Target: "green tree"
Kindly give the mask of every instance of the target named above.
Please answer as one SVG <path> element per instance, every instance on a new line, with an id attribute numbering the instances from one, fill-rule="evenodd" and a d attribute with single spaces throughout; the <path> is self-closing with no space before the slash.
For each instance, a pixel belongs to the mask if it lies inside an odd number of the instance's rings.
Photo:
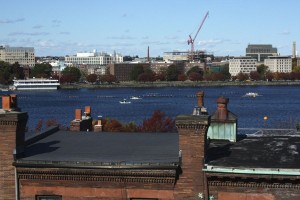
<path id="1" fill-rule="evenodd" d="M 257 71 L 260 75 L 261 80 L 262 79 L 265 79 L 266 74 L 268 71 L 268 66 L 267 66 L 263 64 L 262 64 L 258 66 L 257 67 Z"/>
<path id="2" fill-rule="evenodd" d="M 0 61 L 0 83 L 6 85 L 11 84 L 13 79 L 22 79 L 24 78 L 24 74 L 23 69 L 17 62 L 11 65 L 8 62 Z"/>
<path id="3" fill-rule="evenodd" d="M 171 65 L 167 68 L 166 75 L 166 80 L 169 81 L 176 81 L 178 80 L 178 76 L 180 73 L 176 66 L 175 65 Z"/>
<path id="4" fill-rule="evenodd" d="M 139 64 L 135 66 L 134 66 L 132 70 L 131 69 L 129 76 L 130 74 L 130 80 L 137 81 L 138 81 L 138 79 L 139 75 L 145 72 L 143 66 Z"/>
<path id="5" fill-rule="evenodd" d="M 80 80 L 81 74 L 80 70 L 78 68 L 74 67 L 67 67 L 62 71 L 62 75 L 63 79 L 66 78 L 67 78 L 67 81 L 65 82 L 78 82 Z"/>
<path id="6" fill-rule="evenodd" d="M 42 63 L 40 64 L 36 64 L 31 71 L 30 77 L 41 78 L 50 78 L 52 70 L 52 66 L 48 63 Z"/>
<path id="7" fill-rule="evenodd" d="M 297 67 L 294 67 L 292 71 L 295 72 L 300 72 L 300 66 L 295 66 Z"/>
<path id="8" fill-rule="evenodd" d="M 203 71 L 197 66 L 195 66 L 193 67 L 187 71 L 187 76 L 188 76 L 192 73 L 196 73 L 203 74 Z"/>
<path id="9" fill-rule="evenodd" d="M 231 74 L 229 72 L 229 64 L 227 64 L 223 66 L 221 72 L 224 76 L 224 80 L 230 80 L 231 76 Z"/>

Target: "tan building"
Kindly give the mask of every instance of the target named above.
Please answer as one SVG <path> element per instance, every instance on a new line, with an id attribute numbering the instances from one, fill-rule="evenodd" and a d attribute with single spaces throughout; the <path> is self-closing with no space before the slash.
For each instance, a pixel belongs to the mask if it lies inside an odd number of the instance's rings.
<path id="1" fill-rule="evenodd" d="M 268 69 L 272 72 L 288 73 L 292 72 L 292 58 L 288 56 L 271 56 L 264 60 L 264 65 L 268 66 Z"/>
<path id="2" fill-rule="evenodd" d="M 4 46 L 0 46 L 0 60 L 13 64 L 17 62 L 22 66 L 25 66 L 34 67 L 35 63 L 35 52 L 33 47 L 14 47 Z"/>
<path id="3" fill-rule="evenodd" d="M 236 57 L 232 59 L 229 60 L 229 74 L 230 72 L 231 76 L 235 76 L 239 74 L 240 73 L 248 74 L 248 75 L 253 71 L 257 71 L 257 60 L 247 56 L 248 57 Z"/>

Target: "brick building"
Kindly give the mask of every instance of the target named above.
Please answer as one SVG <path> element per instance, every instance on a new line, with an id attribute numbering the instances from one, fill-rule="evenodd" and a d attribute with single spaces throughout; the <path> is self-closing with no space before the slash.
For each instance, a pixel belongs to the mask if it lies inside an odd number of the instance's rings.
<path id="1" fill-rule="evenodd" d="M 209 200 L 216 199 L 223 200 L 232 199 L 255 200 L 290 199 L 295 200 L 300 198 L 300 174 L 299 163 L 300 136 L 249 136 L 237 137 L 236 142 L 223 139 L 215 139 L 213 133 L 208 139 L 207 134 L 211 119 L 204 106 L 203 99 L 203 92 L 198 92 L 197 97 L 198 104 L 191 115 L 181 115 L 176 118 L 177 133 L 112 133 L 84 131 L 91 126 L 91 108 L 86 106 L 83 118 L 80 110 L 75 110 L 75 119 L 71 121 L 72 131 L 53 130 L 25 140 L 25 129 L 28 116 L 18 108 L 16 95 L 2 96 L 2 110 L 0 110 L 0 200 L 25 199 L 49 200 L 90 199 L 102 199 L 115 200 L 119 199 L 140 200 L 159 200 L 204 199 Z M 220 97 L 218 101 L 217 111 L 212 115 L 214 126 L 219 128 L 232 126 L 221 126 L 228 122 L 236 123 L 234 116 L 227 109 L 228 98 Z"/>
<path id="2" fill-rule="evenodd" d="M 133 70 L 135 66 L 139 65 L 143 66 L 144 69 L 150 69 L 150 64 L 148 63 L 114 63 L 116 64 L 111 64 L 107 65 L 110 74 L 115 76 L 116 77 L 118 81 L 130 81 L 130 74 L 132 70 Z"/>

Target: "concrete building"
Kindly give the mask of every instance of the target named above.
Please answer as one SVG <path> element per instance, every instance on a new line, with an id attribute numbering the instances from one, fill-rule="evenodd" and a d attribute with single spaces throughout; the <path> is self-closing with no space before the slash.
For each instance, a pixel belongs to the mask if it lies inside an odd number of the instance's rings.
<path id="1" fill-rule="evenodd" d="M 208 137 L 207 133 L 212 121 L 211 117 L 204 105 L 204 92 L 197 92 L 197 105 L 191 114 L 176 116 L 177 133 L 119 133 L 93 132 L 89 131 L 92 127 L 92 114 L 90 106 L 85 106 L 84 116 L 79 108 L 75 110 L 75 119 L 70 122 L 71 131 L 65 131 L 55 128 L 27 139 L 25 132 L 28 115 L 17 107 L 17 95 L 3 96 L 0 112 L 0 200 L 30 199 L 43 200 L 70 200 L 79 199 L 92 200 L 96 199 L 117 200 L 192 200 L 196 199 L 213 200 L 228 200 L 232 199 L 243 200 L 298 200 L 300 196 L 300 137 L 296 135 L 273 134 L 247 135 L 237 135 L 230 133 L 230 137 L 218 138 Z M 214 126 L 220 128 L 222 123 L 235 123 L 226 105 L 229 101 L 224 97 L 219 97 L 217 110 L 214 115 Z M 235 135 L 236 139 L 230 140 Z"/>
<path id="2" fill-rule="evenodd" d="M 163 59 L 166 62 L 201 62 L 205 62 L 206 59 L 209 59 L 214 56 L 213 55 L 212 53 L 209 53 L 205 51 L 196 51 L 192 53 L 189 51 L 173 51 L 171 52 L 164 52 Z"/>
<path id="3" fill-rule="evenodd" d="M 229 62 L 229 74 L 230 72 L 231 76 L 235 76 L 239 74 L 241 72 L 249 75 L 251 71 L 257 71 L 257 60 L 250 57 L 235 57 L 237 58 L 230 59 Z"/>
<path id="4" fill-rule="evenodd" d="M 22 66 L 25 66 L 34 67 L 35 63 L 35 52 L 33 47 L 16 47 L 4 46 L 0 46 L 0 60 L 13 64 L 17 62 Z"/>
<path id="5" fill-rule="evenodd" d="M 276 56 L 278 55 L 277 50 L 278 49 L 271 46 L 273 45 L 267 44 L 249 44 L 247 48 L 246 49 L 246 56 L 249 56 L 255 59 L 259 62 L 263 62 L 264 60 L 270 56 Z"/>
<path id="6" fill-rule="evenodd" d="M 123 62 L 123 57 L 121 54 L 113 53 L 115 54 L 99 53 L 95 50 L 92 52 L 78 53 L 74 56 L 66 56 L 65 58 L 65 62 L 76 66 L 83 65 L 106 65 L 114 63 L 119 63 Z"/>
<path id="7" fill-rule="evenodd" d="M 288 73 L 292 72 L 292 58 L 288 56 L 271 56 L 264 60 L 264 65 L 268 66 L 268 69 L 272 72 L 277 72 Z"/>

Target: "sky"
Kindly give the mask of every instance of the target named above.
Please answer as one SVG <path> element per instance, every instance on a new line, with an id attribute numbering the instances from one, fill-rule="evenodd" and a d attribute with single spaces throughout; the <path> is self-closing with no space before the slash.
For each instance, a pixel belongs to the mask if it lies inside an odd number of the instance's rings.
<path id="1" fill-rule="evenodd" d="M 192 48 L 187 42 L 190 34 L 193 39 L 206 13 L 210 12 L 194 41 L 195 50 L 204 50 L 217 56 L 244 56 L 246 47 L 250 44 L 270 44 L 277 48 L 280 55 L 291 55 L 293 42 L 297 42 L 300 36 L 300 27 L 298 23 L 300 16 L 300 0 L 28 0 L 24 1 L 16 0 L 0 0 L 1 9 L 0 16 L 0 45 L 8 45 L 14 47 L 34 47 L 36 56 L 60 56 L 73 55 L 79 52 L 91 52 L 95 50 L 102 52 L 113 53 L 114 51 L 123 55 L 145 57 L 149 46 L 150 57 L 163 56 L 164 52 L 176 51 L 187 51 Z"/>

